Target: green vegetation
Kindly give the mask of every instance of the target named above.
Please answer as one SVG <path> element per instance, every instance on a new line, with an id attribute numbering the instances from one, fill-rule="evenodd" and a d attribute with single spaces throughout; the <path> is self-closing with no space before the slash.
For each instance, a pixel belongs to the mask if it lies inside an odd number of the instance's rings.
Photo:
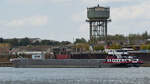
<path id="1" fill-rule="evenodd" d="M 94 45 L 94 50 L 97 50 L 95 51 L 100 50 L 104 50 L 104 46 L 100 45 L 96 45 L 95 47 Z"/>
<path id="2" fill-rule="evenodd" d="M 147 44 L 150 44 L 150 41 L 146 40 L 150 38 L 150 35 L 148 35 L 147 31 L 142 34 L 130 34 L 127 36 L 122 35 L 120 34 L 112 35 L 108 35 L 107 41 L 109 46 L 111 47 L 109 48 L 117 49 L 122 48 L 120 47 L 129 45 L 131 46 L 134 45 L 139 45 L 140 43 L 141 47 L 139 48 L 144 49 L 150 49 L 149 45 Z M 33 38 L 23 38 L 19 39 L 15 38 L 11 39 L 6 39 L 0 38 L 0 43 L 5 43 L 12 44 L 10 45 L 14 47 L 19 46 L 23 46 L 32 45 L 34 46 L 43 45 L 56 46 L 67 45 L 72 43 L 68 41 L 62 41 L 62 42 L 51 40 L 40 40 Z M 81 44 L 82 42 L 82 48 L 83 46 L 83 44 L 87 44 L 85 45 L 84 46 L 86 46 L 86 48 L 88 43 L 88 46 L 92 44 L 94 42 L 90 41 L 85 40 L 87 39 L 81 38 L 76 38 L 76 41 L 75 39 L 74 44 L 79 44 L 79 43 Z M 103 44 L 105 43 L 99 44 L 100 43 L 102 42 L 98 42 L 96 43 L 98 44 L 94 45 L 94 50 L 102 50 L 104 49 L 104 45 Z M 103 41 L 104 41 L 104 39 L 103 38 L 99 38 L 99 41 Z M 141 45 L 141 44 L 145 44 L 146 45 Z"/>
<path id="3" fill-rule="evenodd" d="M 75 42 L 74 43 L 74 44 L 81 43 L 87 43 L 87 41 L 83 38 L 77 38 Z"/>
<path id="4" fill-rule="evenodd" d="M 143 50 L 150 50 L 150 44 L 144 44 L 140 46 L 140 49 Z"/>
<path id="5" fill-rule="evenodd" d="M 112 45 L 108 48 L 113 49 L 121 49 L 121 45 L 115 44 Z"/>
<path id="6" fill-rule="evenodd" d="M 150 35 L 148 35 L 147 31 L 141 34 L 130 34 L 127 36 L 122 35 L 120 34 L 112 35 L 108 35 L 108 39 L 106 40 L 108 40 L 108 44 L 111 45 L 117 43 L 121 45 L 132 45 L 139 44 L 145 41 L 149 38 L 150 38 Z"/>
<path id="7" fill-rule="evenodd" d="M 0 43 L 7 43 L 12 45 L 13 47 L 20 46 L 35 45 L 33 46 L 42 45 L 46 45 L 53 46 L 66 45 L 71 44 L 71 42 L 67 41 L 62 41 L 62 42 L 50 40 L 40 40 L 42 41 L 34 40 L 34 41 L 31 39 L 26 37 L 26 38 L 19 39 L 15 38 L 11 39 L 6 39 L 0 38 Z"/>
<path id="8" fill-rule="evenodd" d="M 87 43 L 78 43 L 73 47 L 75 48 L 79 48 L 84 50 L 85 51 L 89 50 L 89 44 Z"/>

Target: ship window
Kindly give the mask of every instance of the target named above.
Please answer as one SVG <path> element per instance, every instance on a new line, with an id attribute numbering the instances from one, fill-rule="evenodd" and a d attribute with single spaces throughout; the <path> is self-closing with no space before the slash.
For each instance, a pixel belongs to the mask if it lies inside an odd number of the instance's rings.
<path id="1" fill-rule="evenodd" d="M 108 60 L 111 62 L 111 59 Z"/>
<path id="2" fill-rule="evenodd" d="M 107 59 L 107 62 L 109 62 L 109 59 Z"/>
<path id="3" fill-rule="evenodd" d="M 110 62 L 109 58 L 107 61 Z"/>
<path id="4" fill-rule="evenodd" d="M 118 52 L 123 52 L 123 50 L 115 50 Z"/>

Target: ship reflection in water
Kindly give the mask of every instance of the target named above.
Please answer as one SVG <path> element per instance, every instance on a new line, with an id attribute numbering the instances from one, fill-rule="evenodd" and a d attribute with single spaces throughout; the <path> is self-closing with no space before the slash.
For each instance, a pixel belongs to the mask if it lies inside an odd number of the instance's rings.
<path id="1" fill-rule="evenodd" d="M 0 70 L 0 84 L 150 84 L 150 68 L 142 68 L 144 67 L 136 68 L 5 68 L 1 67 Z"/>

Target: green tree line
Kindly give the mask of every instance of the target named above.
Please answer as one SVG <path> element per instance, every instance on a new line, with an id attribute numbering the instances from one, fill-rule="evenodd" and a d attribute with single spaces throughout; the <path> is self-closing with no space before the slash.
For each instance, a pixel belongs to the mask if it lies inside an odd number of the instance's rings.
<path id="1" fill-rule="evenodd" d="M 0 43 L 8 43 L 12 45 L 13 46 L 21 46 L 34 45 L 48 45 L 52 46 L 65 45 L 71 44 L 71 42 L 67 41 L 61 41 L 63 42 L 49 40 L 44 40 L 32 42 L 30 38 L 26 38 L 18 39 L 17 38 L 9 39 L 0 38 Z"/>

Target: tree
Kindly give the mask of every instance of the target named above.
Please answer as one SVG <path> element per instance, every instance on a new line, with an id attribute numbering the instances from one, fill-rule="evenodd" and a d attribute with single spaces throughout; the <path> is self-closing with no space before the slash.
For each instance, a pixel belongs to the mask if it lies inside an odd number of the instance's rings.
<path id="1" fill-rule="evenodd" d="M 148 32 L 146 30 L 142 35 L 143 39 L 147 39 L 148 37 Z"/>
<path id="2" fill-rule="evenodd" d="M 116 44 L 112 44 L 110 47 L 110 49 L 121 49 L 121 45 Z"/>
<path id="3" fill-rule="evenodd" d="M 26 46 L 31 44 L 30 40 L 28 39 L 30 38 L 23 38 L 25 39 L 21 39 L 19 43 L 20 46 Z"/>
<path id="4" fill-rule="evenodd" d="M 140 46 L 140 49 L 143 50 L 147 50 L 147 45 L 144 45 L 144 44 Z"/>
<path id="5" fill-rule="evenodd" d="M 60 45 L 60 42 L 58 41 L 51 41 L 51 42 L 53 46 Z"/>
<path id="6" fill-rule="evenodd" d="M 75 48 L 79 48 L 86 51 L 89 50 L 89 44 L 87 43 L 78 43 L 73 47 Z"/>
<path id="7" fill-rule="evenodd" d="M 32 45 L 40 45 L 40 42 L 38 41 L 34 41 L 36 42 L 32 43 Z"/>
<path id="8" fill-rule="evenodd" d="M 104 46 L 100 45 L 96 45 L 95 47 L 94 45 L 94 50 L 104 50 Z"/>
<path id="9" fill-rule="evenodd" d="M 42 40 L 41 43 L 41 45 L 50 45 L 50 40 Z"/>
<path id="10" fill-rule="evenodd" d="M 0 38 L 0 43 L 3 43 L 4 42 L 3 38 Z"/>
<path id="11" fill-rule="evenodd" d="M 72 43 L 68 41 L 67 41 L 62 41 L 61 44 L 63 45 L 67 45 Z"/>
<path id="12" fill-rule="evenodd" d="M 75 45 L 77 43 L 87 43 L 87 41 L 83 38 L 77 38 L 75 42 L 74 41 Z"/>
<path id="13" fill-rule="evenodd" d="M 13 46 L 18 46 L 19 44 L 18 39 L 14 38 L 15 39 L 12 39 L 8 42 Z"/>

